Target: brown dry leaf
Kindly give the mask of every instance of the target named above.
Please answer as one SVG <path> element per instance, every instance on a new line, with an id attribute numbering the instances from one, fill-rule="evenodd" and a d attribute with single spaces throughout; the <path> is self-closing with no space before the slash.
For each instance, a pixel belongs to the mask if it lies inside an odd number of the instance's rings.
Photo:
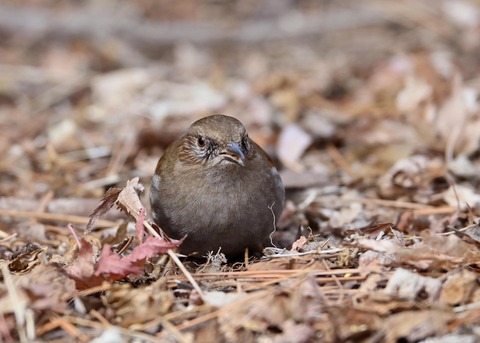
<path id="1" fill-rule="evenodd" d="M 95 225 L 96 220 L 100 218 L 104 214 L 110 210 L 116 202 L 120 193 L 122 190 L 118 188 L 109 188 L 106 193 L 102 197 L 101 203 L 94 211 L 90 216 L 90 219 L 85 229 L 87 233 L 91 231 Z"/>
<path id="2" fill-rule="evenodd" d="M 344 150 L 345 160 L 358 177 L 365 179 L 369 179 L 376 178 L 384 174 L 388 168 L 398 160 L 409 156 L 414 152 L 418 143 L 419 139 L 415 130 L 402 122 L 390 120 L 376 121 L 369 126 L 357 128 L 352 126 L 352 131 L 347 138 L 348 144 Z"/>
<path id="3" fill-rule="evenodd" d="M 278 157 L 283 164 L 290 169 L 298 172 L 302 171 L 303 167 L 299 162 L 300 158 L 312 142 L 312 137 L 296 124 L 290 124 L 283 129 L 279 137 L 279 140 L 277 146 L 277 153 Z"/>
<path id="4" fill-rule="evenodd" d="M 478 275 L 470 271 L 466 270 L 462 270 L 454 274 L 449 275 L 447 279 L 444 283 L 441 291 L 440 298 L 440 302 L 450 305 L 462 305 L 468 303 L 472 296 L 474 291 L 478 288 Z"/>
<path id="5" fill-rule="evenodd" d="M 376 273 L 380 274 L 384 272 L 385 268 L 389 266 L 393 262 L 388 256 L 381 253 L 374 251 L 370 250 L 361 254 L 359 261 L 359 267 L 361 275 L 365 276 Z"/>
<path id="6" fill-rule="evenodd" d="M 308 241 L 306 237 L 305 236 L 301 236 L 300 238 L 295 241 L 292 245 L 292 247 L 290 251 L 295 252 L 293 251 L 298 251 L 304 247 L 304 246 L 307 242 Z"/>
<path id="7" fill-rule="evenodd" d="M 457 236 L 455 235 L 442 236 L 427 232 L 422 233 L 423 243 L 430 248 L 435 251 L 451 256 L 465 258 L 473 258 L 474 256 L 479 257 L 479 252 L 476 246 L 472 244 L 466 242 Z"/>
<path id="8" fill-rule="evenodd" d="M 426 234 L 423 242 L 418 243 L 410 247 L 404 247 L 391 240 L 383 240 L 379 241 L 370 239 L 359 239 L 358 244 L 365 248 L 381 253 L 381 255 L 378 255 L 380 264 L 385 265 L 393 265 L 397 266 L 404 265 L 410 265 L 423 270 L 449 269 L 453 267 L 461 265 L 466 262 L 467 258 L 470 260 L 479 255 L 474 245 L 464 242 L 454 235 L 445 236 L 441 236 L 433 234 Z"/>
<path id="9" fill-rule="evenodd" d="M 454 78 L 452 92 L 450 96 L 442 105 L 438 111 L 432 123 L 437 134 L 436 137 L 441 139 L 440 141 L 444 144 L 449 154 L 458 153 L 470 154 L 477 149 L 480 139 L 479 132 L 469 131 L 469 136 L 463 133 L 470 125 L 478 129 L 478 124 L 473 125 L 474 122 L 478 123 L 478 119 L 474 117 L 478 107 L 476 96 L 477 92 L 473 89 L 465 87 L 461 76 L 457 74 Z"/>
<path id="10" fill-rule="evenodd" d="M 404 88 L 397 94 L 396 101 L 396 105 L 400 112 L 411 112 L 418 109 L 421 104 L 426 101 L 429 100 L 432 94 L 432 87 L 427 83 L 419 77 L 412 75 L 407 75 Z"/>
<path id="11" fill-rule="evenodd" d="M 423 155 L 413 155 L 399 160 L 390 168 L 388 172 L 381 177 L 379 181 L 379 189 L 382 196 L 388 198 L 396 198 L 407 195 L 413 197 L 417 197 L 420 193 L 425 198 L 426 195 L 433 195 L 436 191 L 432 185 L 435 179 L 445 176 L 447 171 L 442 160 L 429 158 Z"/>
<path id="12" fill-rule="evenodd" d="M 471 208 L 480 207 L 480 196 L 477 192 L 473 187 L 460 185 L 456 185 L 451 187 L 443 193 L 443 200 L 449 205 L 462 211 L 466 211 L 469 207 Z"/>
<path id="13" fill-rule="evenodd" d="M 281 334 L 277 335 L 276 339 L 278 342 L 301 343 L 312 342 L 310 341 L 315 340 L 315 330 L 310 325 L 301 323 L 300 324 L 291 319 L 287 319 L 284 323 Z"/>
<path id="14" fill-rule="evenodd" d="M 397 313 L 402 311 L 415 309 L 417 304 L 413 301 L 407 300 L 399 300 L 387 295 L 382 291 L 378 292 L 371 292 L 367 295 L 365 300 L 363 300 L 356 305 L 356 309 L 367 311 L 378 315 L 383 317 L 389 315 L 393 313 Z"/>
<path id="15" fill-rule="evenodd" d="M 139 198 L 138 193 L 143 191 L 143 185 L 138 183 L 139 179 L 140 178 L 136 177 L 127 181 L 126 185 L 118 195 L 117 204 L 122 210 L 128 214 L 132 212 L 139 214 L 144 207 Z"/>
<path id="16" fill-rule="evenodd" d="M 90 232 L 94 226 L 97 219 L 108 211 L 116 204 L 127 214 L 135 213 L 136 215 L 140 215 L 144 211 L 143 213 L 146 213 L 144 208 L 138 196 L 138 193 L 143 191 L 143 185 L 138 183 L 139 179 L 140 178 L 136 177 L 131 180 L 128 180 L 126 185 L 123 189 L 111 188 L 103 195 L 101 204 L 98 206 L 90 216 L 90 220 L 86 227 L 86 233 Z M 135 215 L 134 219 L 138 219 Z"/>
<path id="17" fill-rule="evenodd" d="M 127 68 L 113 71 L 108 73 L 100 74 L 92 79 L 90 85 L 92 89 L 92 95 L 98 108 L 95 110 L 102 113 L 96 115 L 99 116 L 102 114 L 106 117 L 108 112 L 109 113 L 115 112 L 126 106 L 128 102 L 132 102 L 140 91 L 147 85 L 149 80 L 153 77 L 152 73 L 145 69 L 138 68 L 132 69 Z"/>
<path id="18" fill-rule="evenodd" d="M 23 277 L 18 276 L 14 276 L 14 280 L 17 287 L 21 287 L 30 300 L 29 307 L 38 310 L 46 310 L 50 309 L 58 311 L 65 310 L 68 302 L 74 295 L 76 291 L 74 281 L 68 278 L 56 267 L 53 265 L 40 264 Z"/>
<path id="19" fill-rule="evenodd" d="M 379 288 L 380 284 L 384 282 L 385 282 L 386 277 L 378 273 L 374 273 L 367 275 L 369 276 L 364 280 L 360 286 L 359 290 L 362 292 L 371 292 Z M 361 275 L 365 275 L 361 273 L 360 273 Z"/>
<path id="20" fill-rule="evenodd" d="M 359 340 L 372 334 L 378 331 L 381 322 L 379 316 L 371 311 L 353 308 L 337 307 L 327 309 L 331 316 L 330 318 L 334 326 L 337 340 L 342 342 L 354 340 Z"/>
<path id="21" fill-rule="evenodd" d="M 442 285 L 442 281 L 434 278 L 422 276 L 418 274 L 402 268 L 398 268 L 390 278 L 384 292 L 391 296 L 402 299 L 413 300 L 428 299 L 431 303 L 438 299 Z"/>
<path id="22" fill-rule="evenodd" d="M 248 271 L 271 270 L 286 270 L 291 269 L 291 259 L 287 258 L 275 258 L 277 259 L 273 259 L 266 261 L 260 261 L 256 263 L 250 264 L 246 267 Z"/>
<path id="23" fill-rule="evenodd" d="M 460 237 L 464 239 L 468 242 L 477 244 L 478 246 L 480 243 L 480 226 L 476 225 L 475 226 L 470 228 L 465 231 L 459 232 L 461 231 L 456 232 L 456 234 Z"/>
<path id="24" fill-rule="evenodd" d="M 224 106 L 227 99 L 224 93 L 214 88 L 210 83 L 196 80 L 186 83 L 157 81 L 153 83 L 146 89 L 146 92 L 151 99 L 148 99 L 150 103 L 145 103 L 144 97 L 138 100 L 142 103 L 142 110 L 148 113 L 156 123 L 162 124 L 165 119 L 171 117 L 184 117 L 191 119 L 192 113 L 211 113 L 217 111 Z"/>
<path id="25" fill-rule="evenodd" d="M 262 337 L 268 337 L 269 333 L 268 328 L 275 328 L 276 331 L 284 332 L 288 329 L 283 328 L 289 320 L 292 320 L 298 325 L 327 320 L 327 314 L 322 311 L 323 302 L 317 285 L 312 279 L 307 278 L 299 285 L 279 292 L 263 291 L 249 295 L 239 300 L 237 305 L 221 313 L 219 317 L 220 329 L 225 336 L 228 342 L 250 341 L 254 338 L 258 340 Z M 299 340 L 296 342 L 309 342 L 310 338 L 307 331 L 304 336 L 305 340 Z"/>
<path id="26" fill-rule="evenodd" d="M 24 250 L 27 251 L 17 254 L 13 260 L 9 261 L 8 266 L 11 272 L 19 275 L 29 273 L 36 265 L 40 264 L 39 255 L 40 253 L 45 252 L 46 248 L 38 248 L 34 246 L 27 244 Z"/>
<path id="27" fill-rule="evenodd" d="M 68 302 L 74 295 L 76 291 L 74 281 L 67 278 L 58 268 L 51 264 L 47 265 L 43 264 L 39 264 L 29 272 L 18 275 L 12 275 L 12 281 L 15 286 L 16 294 L 14 298 L 4 287 L 1 283 L 0 292 L 0 314 L 15 313 L 18 308 L 40 310 L 65 311 L 68 306 Z"/>
<path id="28" fill-rule="evenodd" d="M 448 323 L 454 319 L 454 315 L 452 313 L 435 310 L 424 310 L 422 311 L 407 311 L 394 314 L 384 319 L 382 331 L 384 335 L 385 342 L 390 343 L 398 342 L 400 340 L 406 340 L 410 342 L 415 342 L 429 337 L 433 335 L 439 336 L 445 334 L 448 330 Z"/>
<path id="29" fill-rule="evenodd" d="M 308 256 L 300 256 L 296 257 L 282 257 L 276 258 L 266 261 L 261 261 L 248 265 L 247 270 L 251 271 L 268 270 L 302 270 L 306 269 L 310 270 L 325 270 L 325 265 L 314 257 Z"/>
<path id="30" fill-rule="evenodd" d="M 145 287 L 135 288 L 128 284 L 115 284 L 108 290 L 102 298 L 102 301 L 108 310 L 112 310 L 112 321 L 117 324 L 123 327 L 129 327 L 134 330 L 136 324 L 140 324 L 159 317 L 165 314 L 170 310 L 174 303 L 174 298 L 172 293 L 167 290 L 165 278 L 162 278 L 151 284 Z"/>
<path id="31" fill-rule="evenodd" d="M 127 234 L 128 222 L 125 221 L 116 229 L 114 235 L 110 235 L 101 240 L 103 244 L 109 244 L 113 245 L 118 244 L 122 242 L 127 238 Z"/>
<path id="32" fill-rule="evenodd" d="M 195 340 L 198 342 L 223 343 L 226 342 L 224 337 L 219 330 L 219 325 L 217 321 L 209 321 L 199 327 L 195 332 Z"/>

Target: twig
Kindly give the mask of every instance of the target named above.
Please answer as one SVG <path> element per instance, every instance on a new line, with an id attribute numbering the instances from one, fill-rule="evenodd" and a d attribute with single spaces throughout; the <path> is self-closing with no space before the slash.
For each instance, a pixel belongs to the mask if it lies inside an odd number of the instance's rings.
<path id="1" fill-rule="evenodd" d="M 478 227 L 478 224 L 471 224 L 467 226 L 457 230 L 445 232 L 439 233 L 437 233 L 437 235 L 442 236 L 447 236 L 452 234 L 456 234 L 458 232 L 463 232 L 473 228 Z M 420 238 L 422 237 L 417 237 Z"/>
<path id="2" fill-rule="evenodd" d="M 68 215 L 84 216 L 85 217 L 89 216 L 95 209 L 98 206 L 99 202 L 98 198 L 87 198 L 70 197 L 66 198 L 56 198 L 49 201 L 47 207 L 44 212 Z M 27 212 L 38 212 L 38 209 L 41 205 L 39 200 L 13 197 L 4 197 L 0 196 L 0 210 L 13 210 Z M 112 211 L 112 213 L 106 215 L 108 220 L 116 220 L 121 213 L 118 211 Z"/>
<path id="3" fill-rule="evenodd" d="M 413 212 L 413 216 L 423 216 L 439 214 L 451 214 L 456 212 L 457 210 L 456 208 L 449 206 L 442 206 L 444 207 L 430 208 L 418 209 L 411 211 Z"/>
<path id="4" fill-rule="evenodd" d="M 340 168 L 349 176 L 353 179 L 356 179 L 356 175 L 355 174 L 339 151 L 334 145 L 330 144 L 327 149 L 328 152 L 330 156 L 334 162 Z"/>
<path id="5" fill-rule="evenodd" d="M 173 251 L 170 248 L 167 253 L 182 272 L 198 293 L 202 300 L 205 302 L 205 298 L 203 292 L 200 287 L 191 274 L 185 267 Z M 153 236 L 161 239 L 161 237 L 153 228 L 148 221 L 145 220 L 143 223 L 146 228 Z M 132 209 L 128 203 L 121 202 L 129 211 L 134 218 L 138 219 L 139 215 L 138 210 Z"/>
<path id="6" fill-rule="evenodd" d="M 88 342 L 89 338 L 86 334 L 81 331 L 74 325 L 70 322 L 65 320 L 60 320 L 59 322 L 59 326 L 67 333 L 71 336 L 76 338 L 80 340 L 80 342 Z M 62 319 L 64 318 L 59 318 Z"/>
<path id="7" fill-rule="evenodd" d="M 342 290 L 344 289 L 343 285 L 338 278 L 334 275 L 332 275 L 332 278 L 335 283 L 340 290 Z M 327 270 L 331 270 L 324 258 L 322 261 L 322 262 L 324 266 Z M 344 296 L 344 294 L 341 294 L 341 299 L 340 297 L 339 301 L 342 301 Z"/>
<path id="8" fill-rule="evenodd" d="M 5 285 L 6 286 L 11 303 L 13 306 L 14 313 L 17 329 L 21 342 L 28 342 L 24 327 L 25 321 L 25 311 L 24 302 L 20 300 L 17 290 L 12 280 L 10 272 L 6 263 L 2 262 L 0 265 Z"/>
<path id="9" fill-rule="evenodd" d="M 112 326 L 112 325 L 104 316 L 94 309 L 92 309 L 89 313 L 93 316 L 101 323 L 106 327 Z"/>
<path id="10" fill-rule="evenodd" d="M 88 217 L 79 216 L 62 214 L 50 213 L 43 213 L 23 211 L 0 209 L 0 216 L 19 218 L 31 218 L 35 219 L 53 221 L 57 221 L 85 225 L 89 222 L 90 218 Z M 107 220 L 103 220 L 99 219 L 96 223 L 96 227 L 110 227 L 118 225 L 118 222 L 111 221 Z"/>
<path id="11" fill-rule="evenodd" d="M 15 238 L 18 234 L 19 233 L 14 233 L 10 235 L 9 235 L 6 233 L 0 230 L 0 242 L 5 242 L 13 238 Z"/>
<path id="12" fill-rule="evenodd" d="M 42 198 L 40 202 L 36 212 L 41 213 L 46 211 L 48 204 L 54 197 L 54 192 L 52 191 L 48 191 Z"/>
<path id="13" fill-rule="evenodd" d="M 105 283 L 104 284 L 86 289 L 75 293 L 74 297 L 82 297 L 90 295 L 108 290 L 112 287 L 112 284 L 103 282 Z"/>
<path id="14" fill-rule="evenodd" d="M 185 267 L 175 254 L 171 249 L 168 249 L 168 254 L 175 263 L 180 269 L 182 272 L 198 293 L 202 300 L 205 302 L 205 298 L 203 292 L 191 274 Z"/>
<path id="15" fill-rule="evenodd" d="M 338 248 L 333 248 L 335 249 L 323 250 L 315 250 L 304 252 L 292 252 L 284 254 L 276 254 L 268 255 L 269 259 L 271 256 L 272 258 L 283 257 L 293 257 L 309 255 L 328 255 L 338 253 L 346 249 Z"/>

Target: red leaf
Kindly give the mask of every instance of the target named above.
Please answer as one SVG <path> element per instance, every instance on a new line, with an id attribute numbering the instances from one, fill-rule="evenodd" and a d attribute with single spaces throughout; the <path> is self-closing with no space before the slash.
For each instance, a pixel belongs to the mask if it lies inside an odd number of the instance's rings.
<path id="1" fill-rule="evenodd" d="M 132 265 L 132 263 L 125 258 L 122 258 L 118 255 L 112 252 L 109 244 L 105 244 L 103 248 L 96 268 L 95 275 L 103 275 L 107 279 L 113 280 L 117 280 L 125 277 L 130 274 L 138 274 L 142 272 L 142 271 L 139 267 Z"/>
<path id="2" fill-rule="evenodd" d="M 91 287 L 100 285 L 102 283 L 103 279 L 96 276 L 95 271 L 94 258 L 95 260 L 94 251 L 94 246 L 86 239 L 82 238 L 80 241 L 81 243 L 81 247 L 79 250 L 78 255 L 71 265 L 65 268 L 65 272 L 71 279 L 75 280 L 77 290 L 78 289 L 85 289 Z"/>
<path id="3" fill-rule="evenodd" d="M 170 242 L 166 241 L 162 239 L 151 236 L 148 236 L 144 243 L 139 245 L 135 247 L 131 254 L 125 257 L 124 259 L 134 263 L 141 261 L 149 257 L 152 257 L 160 253 L 166 253 L 168 250 L 179 246 L 183 240 Z"/>

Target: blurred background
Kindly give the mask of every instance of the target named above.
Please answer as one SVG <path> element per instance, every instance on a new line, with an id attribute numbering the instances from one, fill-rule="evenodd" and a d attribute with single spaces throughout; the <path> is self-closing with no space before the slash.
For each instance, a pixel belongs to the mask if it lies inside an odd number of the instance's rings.
<path id="1" fill-rule="evenodd" d="M 249 130 L 251 136 L 275 158 L 289 193 L 285 226 L 292 222 L 317 229 L 344 228 L 346 224 L 361 227 L 375 218 L 393 218 L 387 211 L 363 213 L 361 204 L 322 202 L 322 196 L 394 199 L 433 205 L 455 205 L 445 172 L 452 172 L 459 186 L 466 180 L 464 195 L 473 209 L 480 204 L 475 188 L 479 181 L 478 146 L 480 139 L 478 92 L 480 88 L 480 6 L 476 0 L 385 1 L 373 0 L 334 0 L 200 1 L 193 0 L 81 1 L 5 1 L 0 3 L 0 207 L 30 210 L 37 208 L 39 198 L 64 199 L 48 211 L 89 214 L 105 190 L 138 175 L 147 187 L 162 150 L 197 118 L 219 112 L 239 118 Z M 94 199 L 91 203 L 77 199 Z"/>

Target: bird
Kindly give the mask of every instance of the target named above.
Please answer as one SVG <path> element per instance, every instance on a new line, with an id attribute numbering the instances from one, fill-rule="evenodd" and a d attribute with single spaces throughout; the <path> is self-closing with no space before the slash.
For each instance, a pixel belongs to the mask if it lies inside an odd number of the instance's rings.
<path id="1" fill-rule="evenodd" d="M 228 256 L 243 254 L 247 248 L 254 252 L 260 252 L 262 247 L 269 245 L 270 234 L 275 230 L 276 223 L 282 212 L 285 199 L 285 189 L 279 173 L 269 155 L 249 137 L 247 130 L 239 120 L 227 115 L 218 114 L 202 118 L 194 122 L 187 131 L 168 146 L 158 162 L 152 179 L 150 191 L 150 201 L 153 221 L 170 237 L 176 239 L 184 239 L 179 248 L 180 253 L 196 256 L 205 256 L 210 252 L 220 252 Z"/>

